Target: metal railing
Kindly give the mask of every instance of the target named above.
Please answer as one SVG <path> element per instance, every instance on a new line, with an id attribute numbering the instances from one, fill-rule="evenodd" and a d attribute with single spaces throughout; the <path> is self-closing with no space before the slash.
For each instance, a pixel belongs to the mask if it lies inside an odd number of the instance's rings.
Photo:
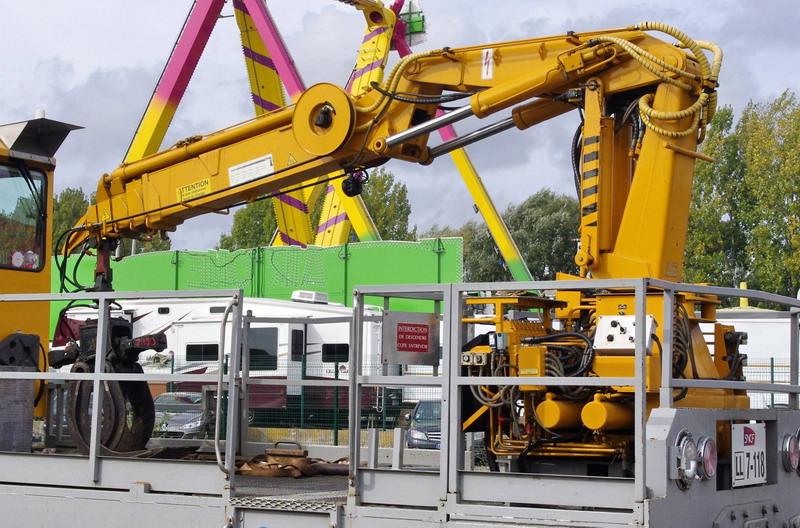
<path id="1" fill-rule="evenodd" d="M 90 485 L 101 480 L 100 416 L 103 394 L 100 386 L 107 381 L 193 382 L 216 387 L 217 401 L 214 438 L 217 463 L 232 481 L 235 477 L 235 455 L 245 451 L 246 439 L 238 434 L 247 428 L 240 398 L 255 386 L 318 387 L 349 390 L 348 429 L 350 492 L 357 505 L 391 501 L 393 490 L 411 485 L 421 507 L 437 507 L 454 497 L 473 497 L 486 487 L 475 479 L 518 479 L 519 475 L 464 475 L 464 437 L 461 431 L 462 389 L 480 385 L 611 386 L 634 387 L 634 478 L 607 478 L 607 488 L 620 496 L 612 505 L 637 511 L 647 496 L 645 433 L 648 335 L 636 331 L 632 376 L 611 378 L 522 376 L 518 377 L 472 377 L 461 375 L 460 351 L 465 339 L 462 326 L 466 292 L 497 290 L 625 290 L 633 293 L 636 329 L 646 329 L 647 296 L 657 290 L 664 298 L 664 314 L 660 317 L 664 336 L 659 393 L 660 407 L 672 408 L 674 389 L 685 388 L 737 389 L 787 395 L 789 409 L 798 409 L 798 353 L 798 319 L 800 300 L 754 291 L 681 284 L 651 279 L 591 280 L 401 286 L 369 286 L 356 289 L 350 341 L 349 379 L 270 379 L 250 376 L 248 332 L 249 325 L 291 321 L 286 318 L 258 318 L 242 315 L 243 303 L 231 304 L 228 310 L 232 316 L 230 324 L 222 323 L 222 328 L 231 328 L 231 351 L 244 350 L 243 354 L 233 353 L 226 358 L 220 347 L 219 373 L 191 374 L 124 374 L 103 372 L 104 354 L 95 356 L 95 373 L 42 372 L 38 373 L 0 372 L 0 378 L 92 382 L 94 391 L 88 460 Z M 758 301 L 781 304 L 790 308 L 791 335 L 784 356 L 789 358 L 789 383 L 696 379 L 675 379 L 671 376 L 674 318 L 673 305 L 678 292 L 725 297 L 745 297 Z M 438 471 L 416 472 L 414 481 L 407 480 L 402 471 L 387 472 L 375 463 L 377 441 L 371 443 L 367 454 L 359 438 L 368 427 L 363 422 L 363 392 L 386 388 L 397 389 L 425 388 L 440 391 L 442 424 Z M 431 374 L 399 373 L 385 369 L 378 373 L 365 371 L 362 353 L 365 343 L 366 304 L 366 296 L 384 298 L 384 308 L 389 309 L 391 298 L 431 300 L 432 311 L 442 317 L 442 370 Z M 118 299 L 152 299 L 177 296 L 175 292 L 106 292 L 102 293 L 1 295 L 0 302 L 61 301 L 81 300 L 97 302 L 98 313 L 97 343 L 105 343 L 112 302 Z M 241 299 L 242 290 L 206 290 L 179 293 L 182 298 L 224 297 L 230 300 Z M 221 455 L 222 395 L 227 390 L 225 457 Z M 350 317 L 317 318 L 314 323 L 349 322 Z M 570 486 L 581 486 L 577 479 L 567 479 Z M 404 440 L 395 434 L 395 449 Z M 546 498 L 547 487 L 536 491 Z M 227 489 L 235 491 L 233 481 Z M 361 460 L 373 461 L 361 466 Z"/>
<path id="2" fill-rule="evenodd" d="M 39 372 L 0 372 L 0 379 L 18 379 L 67 382 L 89 381 L 93 384 L 92 392 L 88 463 L 91 483 L 97 484 L 101 479 L 101 443 L 100 438 L 102 422 L 100 418 L 104 395 L 101 385 L 107 381 L 188 382 L 206 384 L 218 384 L 218 391 L 224 386 L 232 393 L 228 399 L 227 415 L 228 421 L 226 444 L 236 445 L 236 428 L 234 424 L 238 404 L 236 374 L 238 355 L 232 354 L 234 364 L 228 371 L 228 379 L 220 383 L 217 374 L 198 374 L 112 373 L 104 372 L 106 354 L 95 354 L 94 372 L 78 373 L 57 371 Z M 217 298 L 242 299 L 242 290 L 217 289 L 211 290 L 181 291 L 177 296 L 175 292 L 103 292 L 60 294 L 20 294 L 0 295 L 0 303 L 40 302 L 43 310 L 49 310 L 49 302 L 89 301 L 97 305 L 97 343 L 107 342 L 112 303 L 117 300 L 127 299 L 202 298 Z M 238 350 L 241 339 L 241 302 L 232 309 L 231 326 L 234 330 L 231 336 L 232 349 Z M 227 456 L 222 467 L 230 473 L 235 469 L 235 456 Z M 214 434 L 216 443 L 221 435 L 218 429 Z"/>
<path id="3" fill-rule="evenodd" d="M 790 324 L 790 336 L 788 346 L 788 355 L 790 359 L 790 371 L 789 384 L 783 385 L 775 383 L 717 380 L 674 379 L 671 375 L 663 377 L 660 392 L 660 406 L 669 408 L 673 406 L 672 388 L 685 388 L 741 389 L 740 390 L 788 394 L 789 409 L 798 409 L 798 394 L 800 390 L 798 386 L 798 342 L 798 315 L 800 315 L 800 300 L 779 295 L 756 291 L 707 286 L 688 285 L 652 279 L 647 281 L 650 287 L 663 289 L 665 298 L 664 325 L 664 351 L 672 350 L 672 330 L 674 322 L 672 307 L 677 292 L 685 292 L 722 297 L 742 297 L 752 300 L 782 305 L 789 308 Z M 671 356 L 665 353 L 662 358 L 662 372 L 671 372 Z"/>
<path id="4" fill-rule="evenodd" d="M 633 357 L 634 371 L 632 377 L 584 377 L 502 376 L 470 377 L 461 375 L 460 352 L 464 340 L 461 320 L 464 313 L 466 293 L 475 291 L 520 290 L 600 291 L 623 290 L 634 293 L 635 328 L 646 329 L 647 297 L 657 291 L 664 296 L 664 312 L 661 321 L 664 338 L 661 368 L 663 374 L 658 389 L 660 406 L 673 408 L 674 389 L 691 388 L 736 389 L 788 394 L 790 409 L 798 409 L 798 315 L 800 300 L 756 291 L 683 284 L 651 279 L 618 279 L 407 286 L 366 286 L 357 288 L 354 296 L 355 316 L 353 348 L 359 350 L 363 340 L 360 329 L 361 310 L 367 296 L 385 298 L 385 303 L 394 298 L 428 299 L 440 303 L 443 320 L 442 351 L 443 374 L 439 377 L 406 375 L 359 376 L 352 380 L 350 399 L 351 413 L 350 428 L 354 436 L 360 435 L 361 425 L 353 417 L 359 414 L 359 393 L 367 388 L 386 386 L 422 386 L 439 387 L 442 391 L 442 431 L 439 469 L 434 487 L 419 485 L 421 502 L 423 494 L 433 492 L 434 500 L 425 502 L 424 506 L 442 506 L 449 497 L 464 497 L 479 489 L 485 495 L 492 485 L 475 486 L 475 480 L 462 474 L 461 389 L 479 385 L 518 386 L 558 386 L 634 387 L 634 471 L 632 479 L 607 479 L 606 490 L 613 489 L 614 493 L 604 495 L 605 506 L 632 509 L 635 515 L 642 515 L 641 505 L 648 496 L 646 445 L 647 348 L 649 336 L 637 329 Z M 673 379 L 672 374 L 672 357 L 674 318 L 673 307 L 677 292 L 724 297 L 745 297 L 757 301 L 780 304 L 791 310 L 791 334 L 786 355 L 790 356 L 790 378 L 787 384 L 710 379 Z M 350 447 L 350 466 L 351 494 L 358 504 L 378 503 L 391 495 L 375 490 L 382 485 L 389 487 L 402 485 L 402 477 L 359 465 L 363 447 L 354 442 Z M 546 504 L 547 487 L 537 489 L 536 502 Z M 359 372 L 359 356 L 356 352 L 351 359 L 351 371 Z M 577 479 L 570 478 L 569 486 L 581 486 Z M 596 492 L 590 486 L 586 491 L 591 495 Z M 479 475 L 492 479 L 498 475 Z M 544 480 L 564 477 L 546 476 Z M 611 486 L 613 480 L 619 487 Z"/>

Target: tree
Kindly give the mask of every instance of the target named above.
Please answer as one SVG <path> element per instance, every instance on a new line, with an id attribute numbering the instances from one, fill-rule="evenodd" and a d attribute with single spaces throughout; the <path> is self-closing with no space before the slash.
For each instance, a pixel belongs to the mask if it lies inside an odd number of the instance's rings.
<path id="1" fill-rule="evenodd" d="M 511 276 L 499 251 L 486 225 L 482 222 L 471 220 L 461 227 L 461 235 L 464 246 L 464 280 L 470 282 L 497 281 L 506 281 L 511 280 Z"/>
<path id="2" fill-rule="evenodd" d="M 543 189 L 528 198 L 518 206 L 510 206 L 503 216 L 510 232 L 526 262 L 534 280 L 553 280 L 557 272 L 577 274 L 578 270 L 574 260 L 577 247 L 578 231 L 580 219 L 578 202 L 576 198 L 561 194 L 557 194 L 548 189 Z"/>
<path id="3" fill-rule="evenodd" d="M 224 233 L 220 236 L 219 249 L 235 250 L 269 245 L 277 228 L 273 207 L 271 199 L 265 199 L 251 203 L 235 212 L 231 233 Z"/>
<path id="4" fill-rule="evenodd" d="M 800 281 L 800 107 L 794 93 L 787 91 L 771 103 L 748 103 L 734 129 L 732 111 L 728 108 L 721 109 L 712 122 L 704 151 L 717 159 L 716 165 L 698 164 L 696 169 L 685 263 L 685 280 L 695 282 L 709 282 L 736 287 L 739 281 L 746 280 L 750 287 L 791 296 L 795 295 Z"/>
<path id="5" fill-rule="evenodd" d="M 77 223 L 94 201 L 94 195 L 87 196 L 81 188 L 67 188 L 54 196 L 53 215 L 53 234 L 52 249 L 54 255 L 63 245 L 66 239 L 61 237 Z M 137 242 L 136 254 L 153 251 L 162 251 L 170 249 L 170 241 L 157 235 L 152 240 Z M 123 238 L 120 242 L 120 254 L 124 256 L 132 254 L 132 240 Z"/>
<path id="6" fill-rule="evenodd" d="M 416 240 L 416 227 L 409 229 L 409 219 L 411 208 L 408 199 L 406 185 L 396 181 L 391 173 L 382 169 L 374 171 L 364 189 L 362 196 L 366 206 L 371 215 L 382 238 L 389 240 Z M 277 228 L 272 201 L 267 199 L 251 203 L 235 213 L 231 232 L 222 234 L 218 245 L 220 249 L 234 250 L 269 245 Z M 318 203 L 311 221 L 318 219 L 317 215 L 322 203 L 323 195 Z"/>
<path id="7" fill-rule="evenodd" d="M 794 93 L 787 91 L 769 104 L 749 104 L 743 113 L 738 129 L 743 146 L 746 188 L 752 193 L 754 207 L 749 211 L 751 232 L 748 248 L 754 285 L 760 289 L 794 297 L 800 283 L 800 107 Z"/>
<path id="8" fill-rule="evenodd" d="M 416 226 L 409 228 L 409 220 L 411 208 L 408 198 L 407 186 L 403 183 L 395 181 L 393 174 L 380 167 L 372 172 L 369 181 L 364 187 L 362 197 L 366 207 L 382 238 L 386 240 L 416 240 L 417 236 Z"/>
<path id="9" fill-rule="evenodd" d="M 90 204 L 90 199 L 81 188 L 67 188 L 54 196 L 52 231 L 53 235 L 52 246 L 53 255 L 61 248 L 57 246 L 61 237 L 60 245 L 63 246 L 65 239 L 60 236 L 73 227 L 87 210 Z"/>
<path id="10" fill-rule="evenodd" d="M 534 194 L 518 205 L 509 206 L 502 216 L 511 234 L 530 270 L 534 280 L 554 280 L 556 272 L 577 273 L 577 268 L 573 261 L 575 252 L 579 219 L 578 203 L 575 198 L 555 193 L 547 188 Z M 459 228 L 433 226 L 423 236 L 461 236 L 464 241 L 464 280 L 471 282 L 512 280 L 511 275 L 505 267 L 494 242 L 484 224 L 472 220 Z"/>
<path id="11" fill-rule="evenodd" d="M 0 209 L 0 258 L 4 261 L 14 252 L 20 251 L 24 253 L 30 250 L 36 250 L 37 224 L 39 220 L 39 209 L 36 199 L 31 196 L 18 196 L 14 208 L 9 212 Z"/>
<path id="12" fill-rule="evenodd" d="M 747 215 L 754 206 L 751 193 L 747 190 L 744 176 L 745 168 L 739 133 L 733 129 L 733 113 L 731 107 L 722 107 L 711 121 L 702 152 L 716 159 L 716 163 L 700 162 L 696 165 L 690 210 L 685 257 L 684 278 L 687 282 L 707 282 L 730 287 L 737 287 L 741 281 L 748 279 L 747 242 L 749 231 Z"/>

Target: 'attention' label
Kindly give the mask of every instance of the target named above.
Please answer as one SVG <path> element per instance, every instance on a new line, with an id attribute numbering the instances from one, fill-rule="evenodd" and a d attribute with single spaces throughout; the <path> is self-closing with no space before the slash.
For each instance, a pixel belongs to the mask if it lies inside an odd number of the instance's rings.
<path id="1" fill-rule="evenodd" d="M 182 202 L 208 194 L 211 190 L 211 180 L 207 178 L 177 188 L 177 201 Z"/>

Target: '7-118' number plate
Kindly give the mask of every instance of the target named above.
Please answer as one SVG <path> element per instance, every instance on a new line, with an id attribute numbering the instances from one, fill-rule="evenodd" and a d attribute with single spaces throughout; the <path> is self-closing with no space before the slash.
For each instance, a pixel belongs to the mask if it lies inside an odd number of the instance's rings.
<path id="1" fill-rule="evenodd" d="M 733 456 L 732 487 L 740 487 L 766 483 L 767 479 L 766 464 L 766 428 L 764 423 L 750 423 L 748 424 L 732 424 L 732 450 Z"/>

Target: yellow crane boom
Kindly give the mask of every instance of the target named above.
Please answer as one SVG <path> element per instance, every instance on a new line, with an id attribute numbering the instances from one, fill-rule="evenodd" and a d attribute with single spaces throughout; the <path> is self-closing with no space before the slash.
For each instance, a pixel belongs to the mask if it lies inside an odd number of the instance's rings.
<path id="1" fill-rule="evenodd" d="M 67 242 L 66 251 L 78 248 L 88 239 L 135 237 L 173 230 L 188 218 L 237 205 L 337 170 L 350 173 L 395 159 L 426 164 L 451 149 L 448 144 L 430 149 L 427 144 L 430 131 L 472 115 L 482 118 L 512 107 L 512 117 L 457 140 L 459 146 L 511 127 L 523 129 L 581 105 L 586 114 L 581 152 L 581 248 L 575 259 L 584 274 L 591 272 L 595 277 L 650 276 L 675 280 L 680 278 L 691 180 L 697 142 L 713 109 L 718 60 L 712 66 L 696 42 L 664 25 L 643 24 L 635 27 L 417 53 L 399 61 L 383 83 L 356 97 L 329 83 L 311 87 L 296 104 L 206 136 L 191 138 L 162 152 L 122 166 L 99 180 L 96 201 Z M 644 30 L 664 30 L 673 35 L 688 51 L 647 34 Z M 469 103 L 434 119 L 439 104 L 463 99 Z M 640 114 L 641 131 L 629 122 L 619 123 L 626 107 Z M 359 187 L 346 177 L 343 184 L 353 192 Z"/>

